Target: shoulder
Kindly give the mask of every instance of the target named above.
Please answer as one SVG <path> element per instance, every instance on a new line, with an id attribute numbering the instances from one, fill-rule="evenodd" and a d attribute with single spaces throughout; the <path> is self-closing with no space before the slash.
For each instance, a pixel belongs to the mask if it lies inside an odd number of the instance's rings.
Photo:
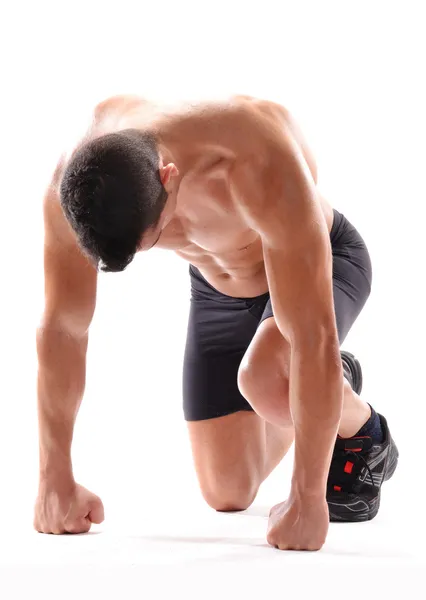
<path id="1" fill-rule="evenodd" d="M 268 150 L 272 152 L 276 144 L 281 146 L 292 133 L 292 118 L 288 109 L 282 105 L 269 100 L 248 96 L 242 96 L 238 95 L 233 97 L 229 103 L 229 108 L 230 118 L 234 120 L 236 132 L 244 139 L 246 149 L 249 155 L 258 154 L 260 158 L 268 155 Z M 262 152 L 255 152 L 258 150 Z"/>
<path id="2" fill-rule="evenodd" d="M 56 172 L 58 174 L 74 153 L 82 144 L 91 139 L 119 129 L 128 116 L 136 112 L 142 112 L 150 107 L 156 106 L 153 102 L 146 98 L 137 95 L 121 94 L 107 97 L 95 102 L 72 107 L 72 115 L 67 115 L 67 107 L 64 108 L 64 122 L 61 126 L 62 130 L 61 148 L 58 153 L 58 164 Z"/>
<path id="3" fill-rule="evenodd" d="M 121 121 L 133 110 L 142 108 L 152 104 L 149 100 L 136 95 L 114 95 L 89 104 L 83 104 L 63 107 L 63 119 L 59 126 L 60 130 L 56 136 L 55 149 L 52 149 L 51 171 L 48 177 L 47 187 L 52 190 L 58 191 L 63 174 L 69 162 L 76 150 L 89 140 L 118 129 Z"/>
<path id="4" fill-rule="evenodd" d="M 53 244 L 75 244 L 75 236 L 64 216 L 60 202 L 60 186 L 67 167 L 74 154 L 85 142 L 119 128 L 121 120 L 132 111 L 139 110 L 151 104 L 149 100 L 136 95 L 116 95 L 104 98 L 97 102 L 76 104 L 63 107 L 63 118 L 56 135 L 55 148 L 50 149 L 51 155 L 48 161 L 45 183 L 44 187 L 43 208 L 45 234 Z"/>
<path id="5" fill-rule="evenodd" d="M 225 98 L 201 101 L 185 102 L 168 107 L 164 112 L 160 112 L 157 119 L 152 123 L 152 128 L 165 145 L 170 144 L 180 148 L 185 144 L 186 148 L 197 148 L 201 151 L 211 148 L 228 156 L 242 160 L 247 156 L 262 150 L 262 146 L 271 131 L 276 131 L 280 128 L 279 119 L 274 113 L 268 103 L 249 96 L 236 95 Z"/>
<path id="6" fill-rule="evenodd" d="M 313 181 L 317 184 L 318 174 L 317 164 L 314 153 L 298 120 L 292 111 L 283 105 L 273 101 L 254 98 L 246 96 L 237 97 L 242 109 L 245 113 L 244 118 L 251 122 L 252 130 L 256 128 L 259 135 L 257 142 L 266 144 L 264 155 L 269 163 L 274 154 L 282 160 L 286 158 L 292 163 L 303 161 L 307 166 Z"/>
<path id="7" fill-rule="evenodd" d="M 93 109 L 93 114 L 96 121 L 100 121 L 103 119 L 108 118 L 112 115 L 117 116 L 121 116 L 125 115 L 129 112 L 136 110 L 144 110 L 148 108 L 156 106 L 155 102 L 145 97 L 135 94 L 120 94 L 108 97 L 96 103 Z"/>

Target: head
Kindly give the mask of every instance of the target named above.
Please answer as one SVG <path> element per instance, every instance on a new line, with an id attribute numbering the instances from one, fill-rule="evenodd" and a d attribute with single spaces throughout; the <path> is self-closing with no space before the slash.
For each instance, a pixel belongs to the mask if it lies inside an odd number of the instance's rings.
<path id="1" fill-rule="evenodd" d="M 164 166 L 154 134 L 128 129 L 91 140 L 78 149 L 67 166 L 60 187 L 60 200 L 65 215 L 76 234 L 81 248 L 101 271 L 122 271 L 127 267 L 138 250 L 144 248 L 152 241 L 152 246 L 171 218 L 176 205 L 177 186 L 173 178 L 178 172 L 173 162 Z"/>

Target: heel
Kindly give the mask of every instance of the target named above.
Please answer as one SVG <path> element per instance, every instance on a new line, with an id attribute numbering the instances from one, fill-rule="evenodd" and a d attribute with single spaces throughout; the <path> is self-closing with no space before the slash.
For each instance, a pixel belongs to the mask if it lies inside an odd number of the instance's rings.
<path id="1" fill-rule="evenodd" d="M 351 374 L 352 383 L 352 387 L 355 392 L 359 395 L 361 394 L 363 382 L 362 369 L 360 363 L 356 357 L 351 353 L 347 351 L 341 351 L 341 357 L 343 362 L 345 362 Z"/>
<path id="2" fill-rule="evenodd" d="M 393 475 L 397 467 L 398 463 L 399 453 L 395 444 L 391 439 L 391 447 L 389 453 L 388 462 L 386 468 L 386 472 L 384 477 L 384 481 L 389 480 Z"/>

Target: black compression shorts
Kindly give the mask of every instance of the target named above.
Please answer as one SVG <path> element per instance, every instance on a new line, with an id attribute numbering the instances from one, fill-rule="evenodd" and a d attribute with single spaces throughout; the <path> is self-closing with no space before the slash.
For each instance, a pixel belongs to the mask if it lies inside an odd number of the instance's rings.
<path id="1" fill-rule="evenodd" d="M 210 285 L 197 268 L 190 264 L 191 302 L 183 371 L 183 405 L 185 420 L 190 421 L 205 420 L 252 408 L 238 390 L 237 375 L 240 363 L 260 323 L 273 314 L 269 292 L 253 298 L 236 298 L 223 294 Z M 372 275 L 369 253 L 360 234 L 342 214 L 334 209 L 334 220 L 330 235 L 333 257 L 333 286 L 335 313 L 340 344 L 343 342 L 370 294 Z"/>

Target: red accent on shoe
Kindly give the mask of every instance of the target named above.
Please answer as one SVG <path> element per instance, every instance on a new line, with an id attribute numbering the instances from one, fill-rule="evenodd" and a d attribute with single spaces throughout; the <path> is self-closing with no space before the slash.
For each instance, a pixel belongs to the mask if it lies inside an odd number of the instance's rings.
<path id="1" fill-rule="evenodd" d="M 347 460 L 345 467 L 344 466 L 344 471 L 349 474 L 351 473 L 354 465 L 355 464 Z"/>
<path id="2" fill-rule="evenodd" d="M 339 492 L 341 491 L 341 487 L 336 485 L 335 484 L 334 489 L 335 491 L 339 491 Z"/>

